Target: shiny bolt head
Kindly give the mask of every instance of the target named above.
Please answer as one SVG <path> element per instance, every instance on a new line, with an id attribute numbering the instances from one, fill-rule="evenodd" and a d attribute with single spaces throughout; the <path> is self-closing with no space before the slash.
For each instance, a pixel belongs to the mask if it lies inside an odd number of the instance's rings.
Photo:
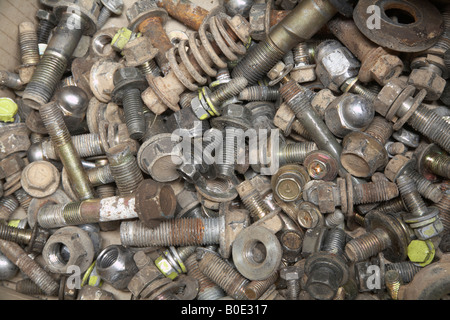
<path id="1" fill-rule="evenodd" d="M 102 4 L 110 11 L 114 13 L 116 15 L 121 15 L 123 11 L 124 5 L 123 0 L 101 0 Z"/>
<path id="2" fill-rule="evenodd" d="M 408 257 L 410 261 L 422 267 L 424 267 L 432 262 L 434 258 L 435 254 L 435 248 L 431 240 L 413 240 L 408 246 L 407 251 Z"/>

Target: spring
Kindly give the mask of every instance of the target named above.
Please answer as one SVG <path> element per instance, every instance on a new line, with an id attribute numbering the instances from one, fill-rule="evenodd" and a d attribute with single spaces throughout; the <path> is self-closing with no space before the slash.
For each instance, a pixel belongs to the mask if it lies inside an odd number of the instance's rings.
<path id="1" fill-rule="evenodd" d="M 180 82 L 189 90 L 194 91 L 198 89 L 198 84 L 203 85 L 207 83 L 207 78 L 202 75 L 205 74 L 211 77 L 216 77 L 218 71 L 212 67 L 227 68 L 227 62 L 218 55 L 215 49 L 223 54 L 229 61 L 234 61 L 246 53 L 246 48 L 233 31 L 230 17 L 223 13 L 218 13 L 205 20 L 200 27 L 199 31 L 191 34 L 187 40 L 182 40 L 174 47 L 169 50 L 167 54 L 171 68 Z M 234 39 L 238 39 L 237 43 Z M 181 61 L 180 65 L 178 61 Z"/>

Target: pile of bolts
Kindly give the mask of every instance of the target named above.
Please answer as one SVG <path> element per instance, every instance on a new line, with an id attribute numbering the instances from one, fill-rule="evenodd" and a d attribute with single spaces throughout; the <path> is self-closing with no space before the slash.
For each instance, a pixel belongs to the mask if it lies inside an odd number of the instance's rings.
<path id="1" fill-rule="evenodd" d="M 441 1 L 411 0 L 354 1 L 346 0 L 230 0 L 209 10 L 187 0 L 41 0 L 36 22 L 20 22 L 18 39 L 22 64 L 15 70 L 0 70 L 0 85 L 14 91 L 16 99 L 2 98 L 0 137 L 0 240 L 0 281 L 18 292 L 41 299 L 240 300 L 392 300 L 449 299 L 450 287 L 450 98 L 450 6 Z M 166 32 L 166 22 L 174 20 L 186 26 L 186 31 Z M 108 20 L 124 15 L 129 25 L 108 27 Z M 25 218 L 13 219 L 21 209 Z"/>

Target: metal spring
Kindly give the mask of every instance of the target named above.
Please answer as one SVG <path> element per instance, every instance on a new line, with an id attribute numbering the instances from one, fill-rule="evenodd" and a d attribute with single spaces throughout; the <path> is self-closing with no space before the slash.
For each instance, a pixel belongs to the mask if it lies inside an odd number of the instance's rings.
<path id="1" fill-rule="evenodd" d="M 208 79 L 201 74 L 204 73 L 211 77 L 217 77 L 217 71 L 211 66 L 216 66 L 219 68 L 227 68 L 227 61 L 223 60 L 216 52 L 213 47 L 218 47 L 223 54 L 228 60 L 233 61 L 239 59 L 238 55 L 244 55 L 246 51 L 245 46 L 239 41 L 236 43 L 227 31 L 225 24 L 229 25 L 230 17 L 223 13 L 219 13 L 205 20 L 200 27 L 199 31 L 190 34 L 188 40 L 182 40 L 174 47 L 169 50 L 167 54 L 170 66 L 181 83 L 190 90 L 194 91 L 198 89 L 198 84 L 205 85 Z M 196 63 L 203 72 L 198 72 L 190 60 L 190 56 L 193 56 Z M 181 61 L 183 66 L 177 62 Z"/>

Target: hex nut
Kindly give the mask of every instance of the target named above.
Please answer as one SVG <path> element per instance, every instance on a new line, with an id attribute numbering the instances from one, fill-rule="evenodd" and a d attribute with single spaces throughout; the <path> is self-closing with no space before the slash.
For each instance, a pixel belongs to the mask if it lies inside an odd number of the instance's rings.
<path id="1" fill-rule="evenodd" d="M 139 37 L 129 41 L 123 48 L 122 52 L 126 60 L 125 64 L 128 67 L 137 67 L 154 58 L 159 50 L 153 47 L 146 37 Z"/>
<path id="2" fill-rule="evenodd" d="M 413 69 L 410 74 L 408 80 L 408 84 L 414 85 L 418 90 L 425 89 L 427 92 L 425 99 L 432 101 L 438 100 L 445 88 L 446 82 L 443 78 L 434 72 L 430 70 L 420 69 Z"/>
<path id="3" fill-rule="evenodd" d="M 379 56 L 374 62 L 372 62 L 369 67 L 369 71 L 373 79 L 380 85 L 384 85 L 392 79 L 400 75 L 403 70 L 403 64 L 402 60 L 398 57 L 394 55 L 388 54 Z M 361 81 L 365 82 L 361 77 L 360 78 Z"/>
<path id="4" fill-rule="evenodd" d="M 407 84 L 403 79 L 399 78 L 395 78 L 390 81 L 385 85 L 383 87 L 378 94 L 374 101 L 374 105 L 376 112 L 385 117 L 393 103 L 405 88 Z"/>
<path id="5" fill-rule="evenodd" d="M 23 188 L 27 193 L 33 197 L 39 198 L 43 198 L 48 196 L 52 194 L 56 191 L 59 186 L 60 182 L 60 173 L 53 164 L 47 161 L 36 161 L 31 163 L 24 168 L 22 172 L 21 179 L 21 183 Z"/>
<path id="6" fill-rule="evenodd" d="M 435 249 L 432 241 L 428 240 L 412 240 L 408 246 L 407 251 L 408 257 L 410 261 L 422 267 L 424 267 L 432 262 L 434 258 L 435 254 Z"/>

